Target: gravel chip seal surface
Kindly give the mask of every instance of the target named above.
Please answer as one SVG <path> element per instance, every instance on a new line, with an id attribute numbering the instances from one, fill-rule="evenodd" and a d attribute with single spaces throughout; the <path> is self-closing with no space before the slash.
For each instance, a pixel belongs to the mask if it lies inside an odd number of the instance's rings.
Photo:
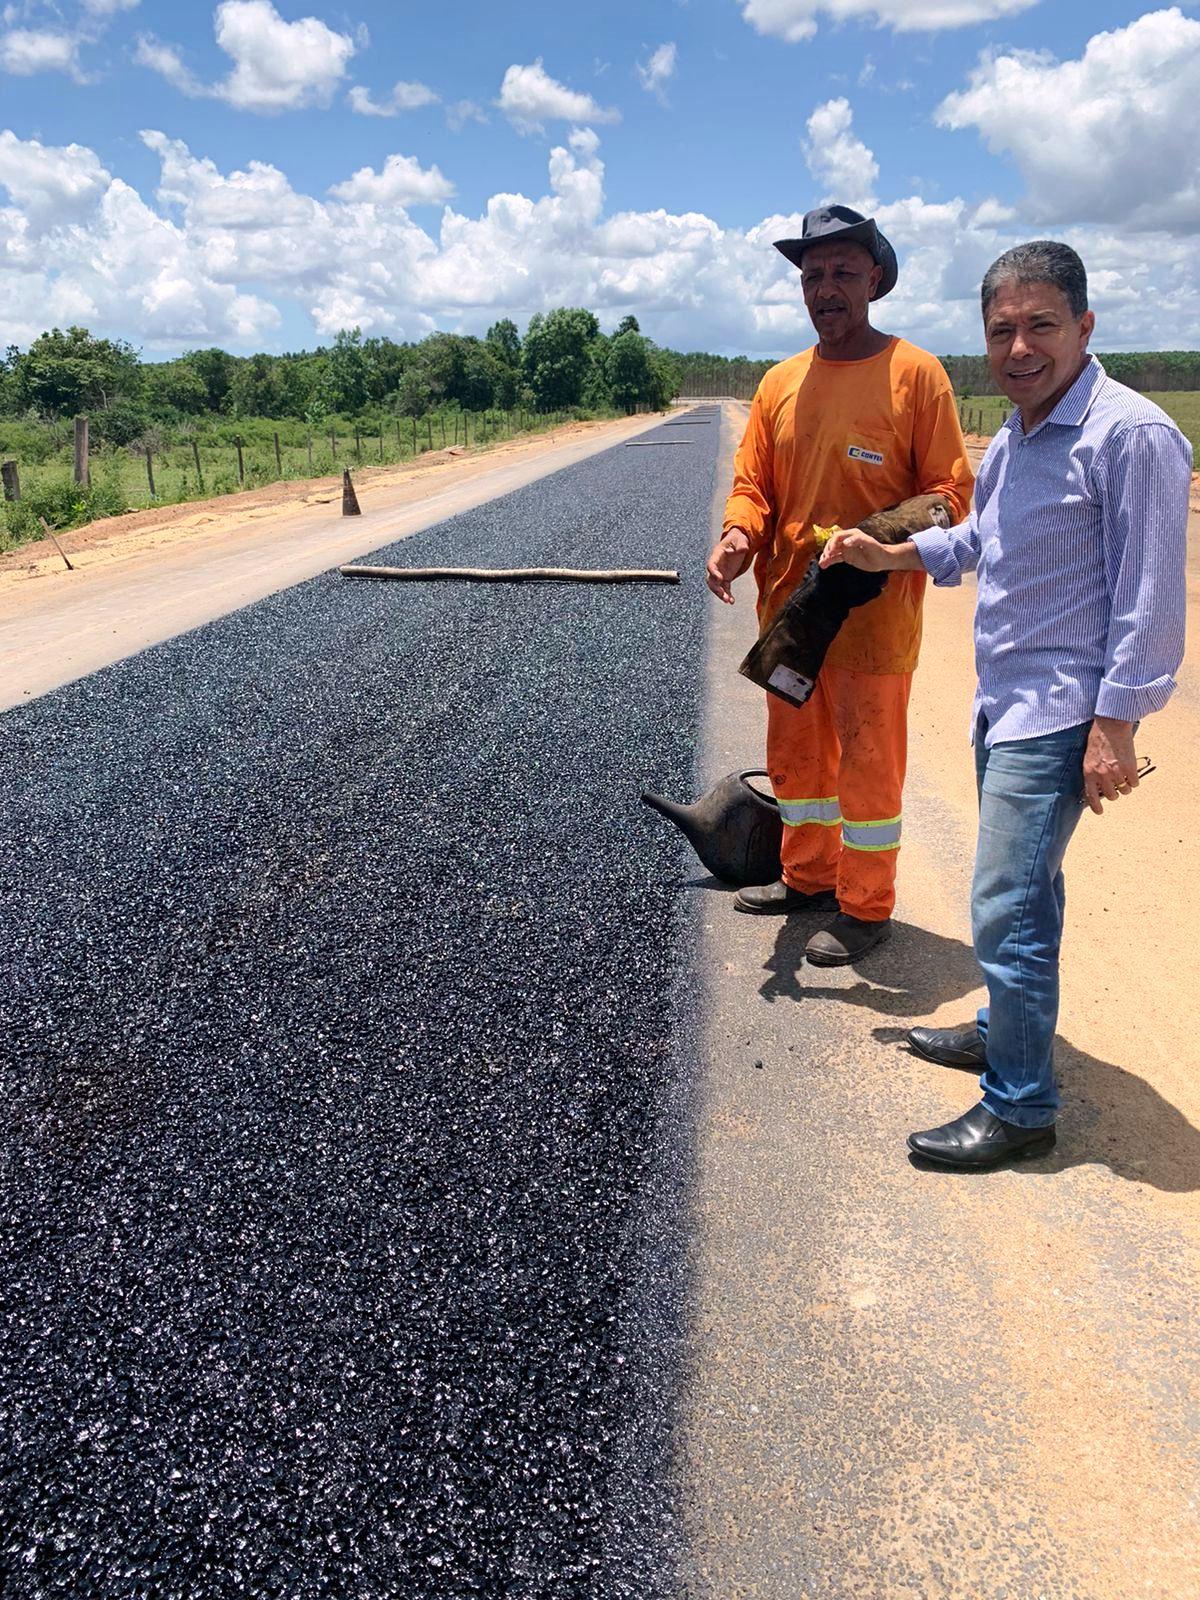
<path id="1" fill-rule="evenodd" d="M 655 1597 L 675 1593 L 671 1456 L 696 1042 L 686 844 L 637 804 L 641 784 L 685 795 L 693 785 L 705 614 L 703 573 L 717 430 L 684 457 L 613 450 L 373 556 L 399 564 L 671 566 L 686 574 L 678 588 L 376 586 L 324 575 L 96 674 L 0 718 L 3 980 L 0 990 L 0 1559 L 5 1600 L 214 1600 L 218 1597 Z"/>

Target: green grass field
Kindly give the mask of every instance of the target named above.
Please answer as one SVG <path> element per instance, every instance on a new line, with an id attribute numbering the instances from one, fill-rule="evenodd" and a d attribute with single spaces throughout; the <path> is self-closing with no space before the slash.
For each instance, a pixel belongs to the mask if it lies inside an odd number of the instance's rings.
<path id="1" fill-rule="evenodd" d="M 1166 411 L 1189 439 L 1198 458 L 1200 458 L 1200 391 L 1149 392 L 1146 397 Z M 965 430 L 989 436 L 997 431 L 1011 411 L 1011 404 L 1004 396 L 984 396 L 980 397 L 960 396 L 959 401 L 960 418 Z"/>
<path id="2" fill-rule="evenodd" d="M 1176 391 L 1172 392 L 1150 392 L 1146 396 L 1168 413 L 1189 439 L 1198 459 L 1200 459 L 1200 391 Z"/>
<path id="3" fill-rule="evenodd" d="M 200 418 L 190 429 L 153 429 L 147 435 L 151 455 L 137 446 L 93 450 L 90 460 L 91 490 L 82 490 L 72 483 L 72 426 L 0 417 L 0 460 L 16 460 L 20 476 L 21 501 L 0 503 L 0 552 L 41 536 L 40 517 L 57 531 L 125 511 L 180 503 L 277 482 L 322 477 L 350 468 L 400 464 L 429 451 L 455 445 L 472 449 L 522 434 L 543 432 L 564 420 L 565 413 L 540 414 L 523 411 L 463 414 L 454 408 L 418 419 L 389 417 L 367 422 L 333 418 L 313 427 L 295 420 Z"/>

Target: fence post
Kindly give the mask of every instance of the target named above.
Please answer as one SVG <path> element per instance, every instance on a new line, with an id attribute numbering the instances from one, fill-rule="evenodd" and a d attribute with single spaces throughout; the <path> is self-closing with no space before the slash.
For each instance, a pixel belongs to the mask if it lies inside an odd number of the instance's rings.
<path id="1" fill-rule="evenodd" d="M 277 473 L 282 477 L 282 462 L 280 438 L 278 431 L 274 432 L 274 446 L 277 465 Z"/>
<path id="2" fill-rule="evenodd" d="M 355 429 L 355 447 L 356 459 L 361 463 L 361 434 L 357 423 Z"/>
<path id="3" fill-rule="evenodd" d="M 238 478 L 239 484 L 244 484 L 244 465 L 242 441 L 240 436 L 236 436 L 234 441 L 237 454 L 238 470 Z"/>
<path id="4" fill-rule="evenodd" d="M 310 433 L 306 439 L 308 470 L 309 476 L 312 477 L 314 472 L 313 463 L 313 441 Z"/>
<path id="5" fill-rule="evenodd" d="M 203 492 L 204 488 L 204 483 L 200 457 L 197 442 L 194 437 L 191 442 L 191 445 L 199 489 Z"/>
<path id="6" fill-rule="evenodd" d="M 145 449 L 147 474 L 150 495 L 152 499 L 157 497 L 153 472 L 152 457 L 152 449 L 147 445 Z"/>
<path id="7" fill-rule="evenodd" d="M 415 458 L 417 451 L 417 424 L 415 415 L 411 418 L 412 436 L 412 452 Z"/>
<path id="8" fill-rule="evenodd" d="M 336 460 L 336 434 L 334 428 L 331 427 L 329 436 L 330 438 L 331 456 L 331 460 Z"/>
<path id="9" fill-rule="evenodd" d="M 79 416 L 74 419 L 74 483 L 90 488 L 89 443 L 89 425 L 87 416 Z"/>
<path id="10" fill-rule="evenodd" d="M 446 449 L 447 442 L 445 416 L 444 411 L 440 413 L 440 423 L 442 439 L 442 448 Z"/>
<path id="11" fill-rule="evenodd" d="M 381 464 L 384 459 L 384 433 L 382 419 L 378 426 L 378 457 Z"/>
<path id="12" fill-rule="evenodd" d="M 18 465 L 15 460 L 8 460 L 0 465 L 0 479 L 2 483 L 4 500 L 11 502 L 19 502 L 21 498 L 20 482 Z"/>

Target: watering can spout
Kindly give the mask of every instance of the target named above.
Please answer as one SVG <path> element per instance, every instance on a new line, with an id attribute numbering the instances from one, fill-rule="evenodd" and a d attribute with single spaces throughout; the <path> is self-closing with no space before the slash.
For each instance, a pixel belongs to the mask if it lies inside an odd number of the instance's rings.
<path id="1" fill-rule="evenodd" d="M 677 802 L 649 790 L 643 790 L 641 797 L 643 802 L 677 825 L 686 833 L 688 821 L 694 808 Z"/>
<path id="2" fill-rule="evenodd" d="M 767 777 L 765 772 L 752 770 L 731 773 L 694 804 L 683 804 L 648 790 L 642 792 L 642 800 L 681 830 L 703 864 L 715 878 L 738 885 L 772 882 L 779 876 L 782 821 L 776 800 L 753 786 L 748 780 Z"/>

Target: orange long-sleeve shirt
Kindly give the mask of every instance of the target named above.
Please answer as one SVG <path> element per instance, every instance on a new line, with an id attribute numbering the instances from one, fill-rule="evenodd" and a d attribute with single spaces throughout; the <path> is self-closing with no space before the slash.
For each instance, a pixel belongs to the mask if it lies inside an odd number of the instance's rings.
<path id="1" fill-rule="evenodd" d="M 765 374 L 752 403 L 749 422 L 735 459 L 734 487 L 726 506 L 724 527 L 744 529 L 754 549 L 761 626 L 766 628 L 802 578 L 817 550 L 813 525 L 852 527 L 867 515 L 922 493 L 941 493 L 950 500 L 958 522 L 967 515 L 973 484 L 950 381 L 937 359 L 902 339 L 893 339 L 879 355 L 848 363 L 822 360 L 815 347 L 773 367 Z M 849 614 L 826 658 L 832 666 L 877 673 L 912 671 L 918 659 L 925 573 L 893 571 L 881 596 Z"/>

